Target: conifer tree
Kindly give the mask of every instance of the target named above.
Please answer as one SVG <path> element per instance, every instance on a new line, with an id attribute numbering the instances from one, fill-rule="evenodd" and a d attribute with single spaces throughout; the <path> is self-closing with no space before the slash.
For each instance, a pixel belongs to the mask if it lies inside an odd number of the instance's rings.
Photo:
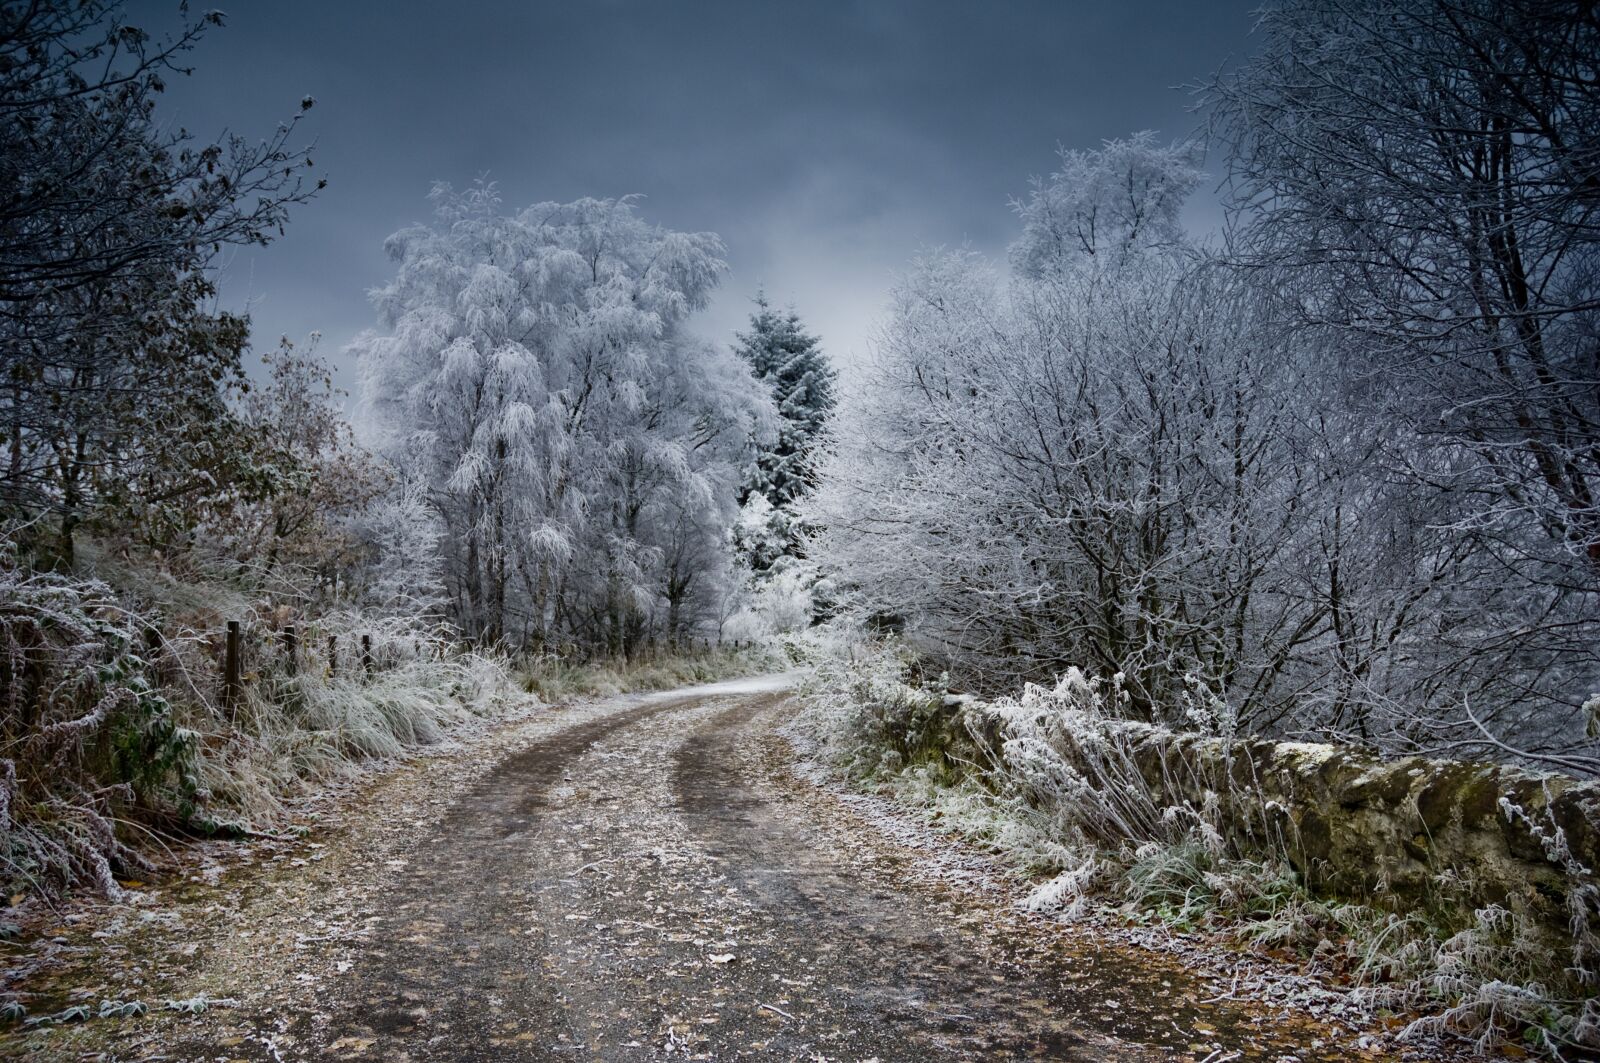
<path id="1" fill-rule="evenodd" d="M 821 350 L 819 337 L 807 332 L 795 310 L 775 311 L 763 293 L 758 293 L 749 331 L 737 333 L 736 353 L 748 364 L 754 376 L 769 388 L 779 415 L 778 432 L 772 445 L 760 452 L 745 496 L 746 518 L 740 530 L 743 547 L 755 572 L 767 572 L 780 558 L 799 556 L 794 504 L 811 490 L 816 441 L 836 403 L 836 373 Z M 765 506 L 755 501 L 758 495 L 765 499 Z M 758 523 L 764 526 L 758 531 L 750 526 Z"/>

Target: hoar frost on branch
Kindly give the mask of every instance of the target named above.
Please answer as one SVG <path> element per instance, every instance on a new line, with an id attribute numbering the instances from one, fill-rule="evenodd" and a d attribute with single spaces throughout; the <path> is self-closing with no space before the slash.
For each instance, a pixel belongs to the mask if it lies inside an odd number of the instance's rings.
<path id="1" fill-rule="evenodd" d="M 733 356 L 686 334 L 684 321 L 705 302 L 725 268 L 716 236 L 670 232 L 640 220 L 631 200 L 582 200 L 503 213 L 493 186 L 481 184 L 465 192 L 435 188 L 436 223 L 404 230 L 388 241 L 398 276 L 373 296 L 383 327 L 355 341 L 380 448 L 400 467 L 415 470 L 437 528 L 450 617 L 473 639 L 541 648 L 570 638 L 612 652 L 625 652 L 650 638 L 680 639 L 709 631 L 729 577 L 726 537 L 751 439 L 770 431 L 771 405 Z"/>
<path id="2" fill-rule="evenodd" d="M 832 563 L 854 611 L 909 630 L 951 663 L 962 680 L 995 690 L 1081 668 L 1096 676 L 1121 675 L 1132 714 L 1189 727 L 1197 705 L 1207 729 L 1330 736 L 1393 750 L 1481 748 L 1488 732 L 1533 752 L 1568 747 L 1585 733 L 1575 708 L 1598 680 L 1593 651 L 1573 653 L 1574 639 L 1597 633 L 1593 606 L 1517 579 L 1460 529 L 1465 503 L 1437 487 L 1464 459 L 1362 397 L 1344 338 L 1334 330 L 1302 328 L 1277 287 L 1181 237 L 1176 213 L 1199 179 L 1194 152 L 1141 135 L 1094 152 L 1064 152 L 1062 168 L 1017 206 L 1024 225 L 1005 276 L 975 253 L 932 253 L 902 279 L 864 388 L 841 408 L 816 498 L 803 511 L 820 528 L 811 550 Z"/>
<path id="3" fill-rule="evenodd" d="M 744 485 L 741 511 L 732 531 L 747 597 L 725 625 L 736 637 L 799 630 L 827 609 L 827 588 L 820 586 L 817 566 L 806 558 L 804 543 L 808 532 L 799 510 L 816 485 L 816 463 L 822 439 L 837 403 L 838 374 L 822 351 L 818 337 L 806 331 L 796 310 L 775 311 L 762 292 L 757 296 L 748 331 L 739 333 L 735 352 L 770 395 L 777 413 L 776 436 L 758 448 L 751 474 Z"/>

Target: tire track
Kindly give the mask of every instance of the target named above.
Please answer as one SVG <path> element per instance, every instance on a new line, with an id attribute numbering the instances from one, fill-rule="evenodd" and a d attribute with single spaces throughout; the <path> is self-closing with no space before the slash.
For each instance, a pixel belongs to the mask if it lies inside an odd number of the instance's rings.
<path id="1" fill-rule="evenodd" d="M 782 770 L 772 726 L 790 710 L 783 693 L 711 688 L 625 707 L 567 727 L 501 762 L 453 805 L 372 901 L 372 933 L 340 954 L 337 976 L 269 993 L 210 1040 L 192 1026 L 166 1059 L 442 1061 L 748 1059 L 844 1063 L 979 1059 L 1137 1060 L 1205 1058 L 1192 1030 L 1205 1029 L 1242 1059 L 1339 1059 L 1261 1032 L 1261 1016 L 1225 1007 L 1179 1013 L 1181 999 L 1200 995 L 1182 973 L 1115 947 L 1073 955 L 1054 949 L 1023 919 L 951 885 L 941 895 L 902 871 L 919 856 Z"/>

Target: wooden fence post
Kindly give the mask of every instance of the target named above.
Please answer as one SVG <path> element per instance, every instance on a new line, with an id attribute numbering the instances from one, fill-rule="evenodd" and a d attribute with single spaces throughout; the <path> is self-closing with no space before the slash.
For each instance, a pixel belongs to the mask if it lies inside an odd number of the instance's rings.
<path id="1" fill-rule="evenodd" d="M 146 627 L 144 632 L 147 651 L 147 659 L 153 679 L 159 684 L 164 679 L 164 672 L 161 652 L 162 648 L 162 637 L 159 631 L 153 627 Z"/>
<path id="2" fill-rule="evenodd" d="M 227 624 L 225 648 L 223 700 L 225 706 L 231 709 L 237 706 L 241 691 L 240 632 L 240 621 L 230 620 Z"/>

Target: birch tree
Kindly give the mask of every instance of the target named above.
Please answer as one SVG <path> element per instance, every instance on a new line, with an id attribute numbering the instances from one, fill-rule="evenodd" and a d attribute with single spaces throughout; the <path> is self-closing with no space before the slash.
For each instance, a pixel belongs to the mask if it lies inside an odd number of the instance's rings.
<path id="1" fill-rule="evenodd" d="M 688 337 L 684 323 L 705 301 L 724 269 L 716 236 L 666 231 L 638 219 L 631 201 L 588 199 L 503 213 L 492 185 L 461 192 L 435 188 L 436 223 L 404 230 L 388 241 L 398 276 L 373 294 L 383 328 L 357 340 L 368 404 L 386 452 L 419 465 L 438 522 L 451 617 L 475 640 L 545 647 L 569 637 L 622 653 L 655 634 L 662 615 L 687 624 L 686 598 L 715 553 L 703 539 L 724 540 L 743 449 L 770 417 L 769 405 L 729 358 Z"/>

